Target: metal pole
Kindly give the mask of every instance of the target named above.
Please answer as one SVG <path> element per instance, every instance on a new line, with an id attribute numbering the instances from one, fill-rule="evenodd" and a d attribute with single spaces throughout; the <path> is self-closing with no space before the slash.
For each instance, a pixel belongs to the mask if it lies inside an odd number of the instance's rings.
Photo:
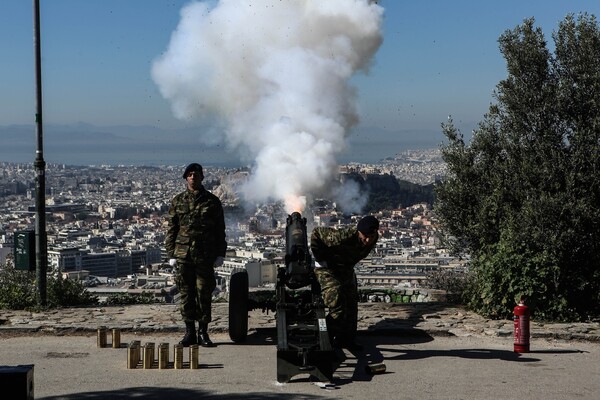
<path id="1" fill-rule="evenodd" d="M 47 298 L 47 278 L 46 274 L 47 270 L 47 243 L 45 213 L 45 162 L 43 158 L 43 135 L 42 112 L 42 90 L 41 67 L 41 49 L 40 26 L 40 11 L 39 0 L 33 0 L 34 22 L 34 47 L 35 63 L 36 95 L 36 112 L 35 116 L 37 141 L 36 156 L 34 165 L 36 173 L 36 208 L 35 223 L 36 241 L 35 245 L 36 253 L 36 278 L 38 290 L 37 297 L 38 305 L 45 306 Z"/>

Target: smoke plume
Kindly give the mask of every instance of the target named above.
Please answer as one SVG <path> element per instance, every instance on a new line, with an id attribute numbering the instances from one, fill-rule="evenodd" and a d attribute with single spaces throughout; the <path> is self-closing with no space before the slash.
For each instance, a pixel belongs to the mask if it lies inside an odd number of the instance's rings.
<path id="1" fill-rule="evenodd" d="M 152 75 L 163 96 L 170 101 L 175 116 L 182 119 L 217 118 L 224 123 L 224 142 L 253 163 L 252 174 L 243 191 L 246 200 L 258 202 L 269 200 L 284 201 L 289 212 L 302 209 L 306 198 L 327 192 L 337 172 L 336 156 L 345 150 L 345 141 L 349 128 L 358 121 L 355 99 L 356 93 L 348 80 L 358 71 L 366 71 L 372 58 L 382 41 L 381 28 L 383 9 L 370 0 L 222 0 L 217 2 L 193 2 L 181 9 L 181 19 L 164 54 L 153 63 Z"/>

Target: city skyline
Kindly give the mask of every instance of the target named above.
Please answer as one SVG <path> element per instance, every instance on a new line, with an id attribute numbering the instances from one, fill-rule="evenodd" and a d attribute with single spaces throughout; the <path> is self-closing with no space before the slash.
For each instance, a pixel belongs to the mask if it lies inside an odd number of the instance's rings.
<path id="1" fill-rule="evenodd" d="M 180 22 L 180 11 L 190 1 L 95 1 L 54 0 L 41 1 L 45 152 L 46 162 L 77 164 L 182 164 L 192 160 L 217 165 L 251 164 L 255 158 L 230 150 L 223 139 L 222 126 L 204 117 L 181 122 L 173 116 L 171 104 L 161 94 L 151 72 L 153 64 L 168 50 L 170 38 Z M 356 89 L 359 123 L 349 131 L 347 150 L 337 154 L 337 161 L 373 162 L 407 149 L 437 147 L 443 140 L 440 125 L 450 115 L 467 136 L 487 111 L 495 86 L 506 74 L 504 61 L 498 49 L 497 39 L 505 30 L 514 28 L 526 18 L 534 17 L 551 44 L 551 34 L 568 13 L 588 12 L 598 16 L 600 4 L 592 1 L 510 1 L 499 3 L 468 1 L 457 3 L 439 1 L 405 2 L 379 1 L 383 11 L 381 30 L 383 41 L 370 61 L 367 72 L 358 70 L 348 82 Z M 0 110 L 0 136 L 3 140 L 0 161 L 32 162 L 34 158 L 34 74 L 31 2 L 5 0 L 0 7 L 0 47 L 5 50 L 3 89 L 3 106 Z M 215 7 L 228 1 L 212 2 Z"/>

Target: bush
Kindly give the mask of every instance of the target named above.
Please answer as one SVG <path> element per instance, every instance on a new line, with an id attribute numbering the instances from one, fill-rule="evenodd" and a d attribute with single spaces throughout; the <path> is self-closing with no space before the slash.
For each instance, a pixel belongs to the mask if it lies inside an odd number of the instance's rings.
<path id="1" fill-rule="evenodd" d="M 428 288 L 442 290 L 446 291 L 446 298 L 448 302 L 460 304 L 465 304 L 467 301 L 466 295 L 469 287 L 469 282 L 472 278 L 472 274 L 465 272 L 460 272 L 449 270 L 439 270 L 428 273 L 427 277 L 427 281 L 426 285 Z"/>
<path id="2" fill-rule="evenodd" d="M 37 289 L 35 272 L 16 270 L 13 265 L 6 263 L 0 270 L 0 309 L 22 310 L 23 309 L 36 309 L 39 307 L 37 299 Z M 49 277 L 47 281 L 47 307 L 50 308 L 74 306 L 93 305 L 98 303 L 97 296 L 93 295 L 86 291 L 81 282 L 73 280 L 65 280 L 58 277 Z"/>
<path id="3" fill-rule="evenodd" d="M 0 270 L 0 309 L 6 309 L 17 310 L 29 308 L 36 305 L 35 276 L 35 272 L 15 270 L 11 264 L 5 264 Z"/>
<path id="4" fill-rule="evenodd" d="M 106 300 L 106 305 L 124 305 L 143 304 L 147 304 L 160 303 L 161 301 L 155 297 L 152 293 L 148 292 L 143 292 L 139 295 L 134 295 L 127 293 L 121 293 L 108 296 Z"/>
<path id="5" fill-rule="evenodd" d="M 98 303 L 98 297 L 85 290 L 85 288 L 81 281 L 68 279 L 52 278 L 47 281 L 47 302 L 49 307 L 85 306 L 90 305 L 94 305 Z"/>

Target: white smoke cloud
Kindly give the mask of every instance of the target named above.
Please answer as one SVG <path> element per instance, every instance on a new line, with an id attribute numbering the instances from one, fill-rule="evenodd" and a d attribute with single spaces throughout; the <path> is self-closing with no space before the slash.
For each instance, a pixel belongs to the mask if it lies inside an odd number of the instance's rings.
<path id="1" fill-rule="evenodd" d="M 368 199 L 368 193 L 361 189 L 360 185 L 355 180 L 346 180 L 340 184 L 333 187 L 331 195 L 333 200 L 335 201 L 338 207 L 343 213 L 348 214 L 353 213 L 362 214 L 363 210 L 367 203 Z"/>
<path id="2" fill-rule="evenodd" d="M 337 172 L 336 156 L 345 150 L 345 138 L 350 127 L 358 121 L 355 103 L 355 91 L 347 81 L 358 71 L 367 69 L 372 58 L 382 41 L 381 28 L 383 9 L 370 0 L 222 0 L 215 3 L 193 2 L 181 9 L 181 20 L 173 34 L 167 51 L 153 63 L 152 75 L 163 96 L 171 102 L 175 116 L 182 119 L 217 117 L 225 122 L 225 143 L 254 161 L 253 174 L 243 189 L 245 198 L 251 201 L 282 200 L 290 212 L 309 197 L 323 191 Z"/>

